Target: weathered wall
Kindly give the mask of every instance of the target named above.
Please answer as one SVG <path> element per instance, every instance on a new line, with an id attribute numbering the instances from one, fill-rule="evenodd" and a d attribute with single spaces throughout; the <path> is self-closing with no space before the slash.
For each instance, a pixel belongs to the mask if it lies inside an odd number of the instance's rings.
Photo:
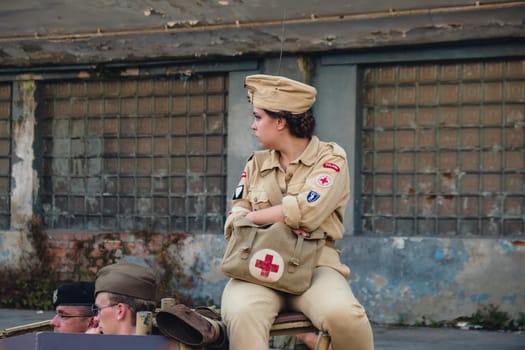
<path id="1" fill-rule="evenodd" d="M 0 266 L 8 266 L 18 263 L 22 251 L 32 251 L 27 235 L 28 225 L 32 218 L 35 195 L 37 188 L 37 177 L 33 167 L 34 153 L 33 147 L 35 124 L 35 109 L 36 105 L 34 96 L 35 86 L 34 81 L 15 82 L 13 92 L 13 102 L 12 115 L 13 125 L 12 130 L 13 140 L 10 146 L 13 148 L 11 194 L 11 223 L 12 231 L 0 231 Z"/>
<path id="2" fill-rule="evenodd" d="M 514 316 L 525 310 L 525 247 L 515 238 L 492 238 L 405 237 L 402 232 L 393 237 L 354 236 L 353 214 L 355 201 L 351 199 L 347 216 L 349 220 L 346 225 L 348 236 L 337 245 L 342 251 L 342 260 L 352 268 L 350 283 L 358 299 L 365 305 L 372 321 L 384 323 L 427 321 L 449 320 L 474 313 L 480 306 L 492 303 Z M 173 235 L 71 232 L 49 232 L 49 247 L 55 258 L 55 265 L 64 280 L 72 278 L 91 278 L 99 267 L 120 258 L 143 259 L 158 266 L 160 272 L 171 272 L 177 279 L 177 288 L 197 302 L 209 301 L 220 305 L 221 291 L 227 281 L 220 270 L 220 263 L 226 243 L 221 234 Z M 321 138 L 335 140 L 348 150 L 351 173 L 355 173 L 356 151 L 354 145 L 357 101 L 356 96 L 357 70 L 355 65 L 318 64 L 315 68 L 314 83 L 319 91 L 315 112 L 320 123 L 318 133 Z M 252 120 L 250 107 L 245 96 L 243 81 L 245 75 L 258 72 L 275 74 L 279 68 L 281 74 L 303 80 L 306 72 L 302 71 L 299 57 L 285 57 L 281 63 L 274 59 L 265 60 L 258 70 L 232 71 L 229 76 L 228 139 L 228 193 L 232 193 L 247 155 L 256 145 L 248 127 Z M 17 230 L 0 234 L 0 264 L 6 263 L 20 252 L 20 243 L 26 240 Z M 17 143 L 27 146 L 31 143 L 30 131 L 17 135 Z M 30 209 L 32 194 L 28 192 L 18 204 Z M 25 186 L 34 188 L 31 178 Z M 33 159 L 30 151 L 24 158 Z M 352 186 L 357 184 L 354 176 Z"/>
<path id="3" fill-rule="evenodd" d="M 414 322 L 451 320 L 461 316 L 470 316 L 483 305 L 495 304 L 515 318 L 525 309 L 525 273 L 522 268 L 525 263 L 525 247 L 507 239 L 442 239 L 409 237 L 377 238 L 357 237 L 348 237 L 337 246 L 342 249 L 342 260 L 352 268 L 350 283 L 356 296 L 365 306 L 372 321 L 382 323 Z M 49 247 L 56 258 L 56 267 L 63 279 L 81 276 L 88 277 L 113 258 L 143 259 L 158 266 L 161 273 L 166 266 L 159 258 L 158 253 L 162 246 L 169 251 L 169 258 L 181 282 L 181 292 L 192 297 L 196 303 L 211 302 L 220 305 L 221 293 L 226 281 L 220 269 L 220 263 L 226 244 L 221 235 L 176 236 L 170 237 L 162 236 L 147 238 L 135 235 L 69 233 L 50 235 Z M 2 234 L 0 238 L 2 263 L 13 254 L 13 248 L 19 247 L 19 236 L 12 232 Z"/>
<path id="4" fill-rule="evenodd" d="M 366 307 L 373 320 L 382 323 L 387 323 L 423 321 L 423 316 L 427 322 L 446 320 L 475 313 L 482 305 L 495 304 L 515 317 L 525 309 L 525 291 L 524 286 L 525 276 L 522 267 L 525 262 L 525 248 L 508 239 L 461 239 L 406 237 L 399 236 L 390 238 L 372 238 L 354 237 L 347 239 L 344 245 L 344 259 L 353 269 L 351 285 Z"/>
<path id="5" fill-rule="evenodd" d="M 13 123 L 13 150 L 12 177 L 11 226 L 15 229 L 23 229 L 27 227 L 27 223 L 31 220 L 33 213 L 33 208 L 36 191 L 37 175 L 33 167 L 34 155 L 34 150 L 33 146 L 34 140 L 35 122 L 35 112 L 36 104 L 34 95 L 36 90 L 34 81 L 23 81 L 15 84 L 13 100 L 14 100 L 12 117 Z"/>
<path id="6" fill-rule="evenodd" d="M 354 293 L 367 309 L 370 318 L 375 322 L 388 324 L 403 322 L 410 324 L 417 322 L 428 322 L 450 320 L 462 316 L 470 316 L 482 307 L 493 303 L 516 318 L 525 310 L 525 273 L 522 268 L 525 262 L 525 247 L 512 239 L 464 239 L 409 237 L 400 236 L 389 238 L 348 236 L 337 245 L 342 251 L 342 260 L 352 268 L 350 283 Z M 184 256 L 193 258 L 185 260 L 187 266 L 191 266 L 190 260 L 201 262 L 203 282 L 195 288 L 196 295 L 220 302 L 220 293 L 225 282 L 218 267 L 225 244 L 218 236 L 197 236 L 186 242 L 189 249 L 185 251 Z"/>
<path id="7" fill-rule="evenodd" d="M 276 58 L 280 52 L 312 52 L 316 55 L 343 51 L 356 53 L 343 65 L 335 55 L 324 55 L 311 76 L 319 91 L 315 112 L 319 122 L 318 134 L 323 139 L 338 141 L 347 151 L 351 173 L 356 174 L 356 113 L 358 106 L 358 71 L 356 63 L 381 62 L 406 57 L 405 47 L 423 44 L 411 52 L 409 59 L 440 60 L 428 46 L 439 44 L 483 41 L 487 45 L 499 40 L 495 57 L 518 51 L 515 46 L 505 47 L 504 40 L 524 37 L 523 2 L 496 1 L 487 5 L 465 1 L 443 1 L 440 8 L 430 2 L 402 1 L 396 10 L 379 1 L 352 3 L 341 1 L 337 10 L 328 5 L 322 12 L 312 10 L 315 3 L 292 7 L 282 22 L 284 12 L 277 2 L 260 1 L 255 9 L 219 7 L 213 20 L 205 22 L 203 17 L 193 21 L 201 13 L 195 2 L 189 1 L 183 7 L 190 8 L 177 17 L 166 9 L 177 7 L 168 2 L 159 2 L 159 10 L 166 15 L 143 16 L 140 2 L 100 1 L 98 10 L 84 8 L 80 0 L 72 18 L 62 8 L 22 1 L 7 5 L 9 10 L 0 12 L 0 28 L 4 34 L 0 39 L 0 69 L 4 80 L 23 80 L 32 78 L 17 76 L 20 71 L 46 71 L 43 65 L 59 65 L 58 72 L 76 71 L 69 64 L 82 64 L 85 70 L 104 62 L 133 62 L 164 59 L 174 61 L 184 58 L 210 59 L 220 57 L 222 61 L 231 57 L 274 56 L 246 69 L 232 69 L 229 77 L 228 138 L 228 193 L 232 193 L 247 155 L 256 145 L 249 132 L 251 112 L 246 100 L 243 79 L 245 75 L 258 72 L 284 75 L 303 80 L 309 76 L 295 56 L 280 62 Z M 358 201 L 353 197 L 348 206 L 346 227 L 348 236 L 338 244 L 343 260 L 352 268 L 351 285 L 358 299 L 365 305 L 372 321 L 388 323 L 451 319 L 473 313 L 481 304 L 494 303 L 514 316 L 525 311 L 525 247 L 511 237 L 495 238 L 406 237 L 402 231 L 393 237 L 353 236 L 355 226 L 354 215 Z M 49 246 L 63 279 L 92 276 L 96 269 L 116 258 L 129 257 L 148 260 L 164 269 L 168 260 L 183 268 L 176 271 L 186 290 L 196 300 L 210 300 L 219 305 L 221 292 L 226 280 L 220 270 L 220 262 L 226 243 L 221 234 L 183 235 L 149 235 L 110 233 L 50 232 Z M 37 182 L 32 171 L 32 97 L 26 96 L 13 115 L 18 125 L 14 138 L 12 226 L 19 229 L 0 233 L 0 265 L 4 266 L 16 260 L 27 241 L 23 228 L 31 216 Z M 489 50 L 486 45 L 462 50 L 457 44 L 445 59 L 469 59 Z M 404 47 L 370 60 L 366 49 L 383 49 L 397 46 Z M 24 17 L 33 10 L 48 11 L 27 27 Z M 121 17 L 108 10 L 108 2 L 118 7 Z M 31 82 L 20 84 L 22 94 L 31 88 Z M 353 177 L 352 188 L 359 187 L 359 178 Z M 76 22 L 75 19 L 92 18 L 92 22 Z M 173 27 L 165 25 L 172 20 L 176 22 Z M 109 26 L 97 32 L 102 23 Z"/>
<path id="8" fill-rule="evenodd" d="M 350 2 L 341 0 L 320 4 L 315 1 L 266 1 L 187 1 L 183 2 L 161 1 L 155 3 L 155 14 L 140 1 L 112 1 L 98 0 L 87 3 L 83 1 L 53 2 L 25 0 L 11 4 L 2 4 L 7 9 L 0 12 L 0 66 L 28 67 L 38 65 L 90 64 L 112 62 L 154 60 L 172 60 L 192 58 L 209 59 L 270 55 L 285 53 L 357 50 L 423 44 L 435 45 L 442 43 L 523 38 L 525 30 L 522 14 L 525 8 L 525 1 L 493 1 L 489 3 L 460 0 L 437 1 L 431 0 L 420 1 L 404 0 L 392 4 L 377 0 Z M 33 17 L 28 24 L 27 17 Z"/>
<path id="9" fill-rule="evenodd" d="M 393 237 L 354 236 L 354 210 L 359 198 L 351 198 L 346 214 L 347 237 L 337 245 L 342 252 L 342 260 L 352 268 L 350 283 L 356 296 L 364 305 L 373 321 L 383 323 L 444 321 L 471 315 L 482 306 L 494 304 L 515 317 L 525 310 L 525 272 L 523 265 L 525 258 L 525 247 L 519 237 L 494 238 L 407 237 L 401 231 Z M 319 123 L 318 134 L 322 139 L 335 140 L 346 149 L 349 160 L 350 174 L 358 174 L 356 163 L 356 118 L 358 106 L 358 73 L 355 65 L 317 64 L 315 68 L 314 83 L 319 93 L 314 112 Z M 248 113 L 250 107 L 243 97 L 244 92 L 236 89 L 242 85 L 243 76 L 254 72 L 248 71 L 230 75 L 230 105 L 229 120 L 236 130 L 248 128 L 251 119 Z M 281 74 L 300 80 L 306 78 L 297 59 L 287 57 L 280 63 L 271 59 L 265 60 L 261 68 L 264 73 L 275 74 L 279 66 Z M 228 181 L 229 193 L 233 192 L 240 170 L 232 172 L 231 169 L 241 169 L 244 159 L 241 155 L 250 152 L 246 147 L 242 148 L 240 143 L 248 144 L 233 137 L 232 146 L 237 145 L 234 159 L 230 160 Z M 354 189 L 358 178 L 352 177 L 351 182 Z M 217 258 L 209 256 L 210 262 Z M 323 62 L 329 62 L 329 55 Z"/>

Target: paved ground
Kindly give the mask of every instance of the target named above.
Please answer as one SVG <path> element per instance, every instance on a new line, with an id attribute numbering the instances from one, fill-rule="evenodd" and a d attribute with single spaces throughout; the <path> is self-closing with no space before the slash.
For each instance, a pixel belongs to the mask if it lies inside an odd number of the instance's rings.
<path id="1" fill-rule="evenodd" d="M 448 328 L 436 328 L 394 327 L 374 325 L 375 350 L 525 350 L 525 333 L 492 332 L 475 330 L 463 330 Z M 49 312 L 40 312 L 29 310 L 22 310 L 0 309 L 0 330 L 18 325 L 45 320 L 52 318 L 53 313 Z"/>
<path id="2" fill-rule="evenodd" d="M 54 312 L 47 312 L 28 310 L 0 309 L 0 330 L 12 327 L 30 323 L 40 321 L 49 320 L 54 316 Z"/>

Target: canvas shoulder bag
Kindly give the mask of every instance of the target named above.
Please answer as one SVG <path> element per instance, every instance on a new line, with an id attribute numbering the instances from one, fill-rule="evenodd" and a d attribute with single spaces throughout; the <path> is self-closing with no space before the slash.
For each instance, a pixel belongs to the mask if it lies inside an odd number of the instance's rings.
<path id="1" fill-rule="evenodd" d="M 314 269 L 317 265 L 318 259 L 325 242 L 326 234 L 321 230 L 313 231 L 308 238 L 295 234 L 289 226 L 280 222 L 269 225 L 257 225 L 245 218 L 241 218 L 233 223 L 232 235 L 229 240 L 222 262 L 222 271 L 226 276 L 258 284 L 291 294 L 300 295 L 310 287 Z M 271 191 L 278 187 L 274 176 L 265 176 L 263 180 L 268 182 L 268 191 L 272 205 L 281 204 L 282 198 L 280 191 Z"/>

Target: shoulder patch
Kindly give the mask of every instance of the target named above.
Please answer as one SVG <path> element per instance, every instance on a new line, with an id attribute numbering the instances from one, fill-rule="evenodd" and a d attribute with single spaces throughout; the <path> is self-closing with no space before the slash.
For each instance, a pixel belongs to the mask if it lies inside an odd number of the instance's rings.
<path id="1" fill-rule="evenodd" d="M 328 187 L 332 186 L 333 182 L 333 180 L 331 176 L 327 174 L 320 174 L 316 179 L 316 184 L 321 187 Z"/>
<path id="2" fill-rule="evenodd" d="M 311 203 L 317 201 L 320 197 L 320 195 L 316 192 L 312 190 L 311 189 L 308 193 L 306 198 L 308 203 Z"/>
<path id="3" fill-rule="evenodd" d="M 328 168 L 333 170 L 337 172 L 340 172 L 340 168 L 337 164 L 329 162 L 325 163 L 323 165 L 324 168 Z"/>
<path id="4" fill-rule="evenodd" d="M 244 189 L 244 185 L 240 185 L 235 188 L 234 194 L 232 199 L 235 200 L 242 198 Z"/>

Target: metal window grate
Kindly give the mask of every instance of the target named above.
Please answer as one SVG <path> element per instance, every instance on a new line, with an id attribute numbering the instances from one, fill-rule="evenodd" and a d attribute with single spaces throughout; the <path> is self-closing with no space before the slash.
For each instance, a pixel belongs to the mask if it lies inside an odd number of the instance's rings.
<path id="1" fill-rule="evenodd" d="M 0 229 L 10 229 L 10 200 L 11 192 L 10 188 L 11 184 L 10 180 L 11 176 L 11 107 L 12 91 L 10 83 L 0 83 Z"/>
<path id="2" fill-rule="evenodd" d="M 525 228 L 525 61 L 516 61 L 481 62 L 435 65 L 404 65 L 373 67 L 366 69 L 364 77 L 365 103 L 362 131 L 363 135 L 362 196 L 363 203 L 362 232 L 378 234 L 490 236 L 524 235 Z"/>
<path id="3" fill-rule="evenodd" d="M 43 98 L 38 114 L 42 121 L 42 176 L 41 205 L 46 225 L 54 229 L 112 230 L 160 232 L 221 232 L 225 213 L 226 159 L 226 129 L 227 78 L 223 74 L 189 79 L 167 78 L 128 80 L 44 82 L 41 86 Z"/>

